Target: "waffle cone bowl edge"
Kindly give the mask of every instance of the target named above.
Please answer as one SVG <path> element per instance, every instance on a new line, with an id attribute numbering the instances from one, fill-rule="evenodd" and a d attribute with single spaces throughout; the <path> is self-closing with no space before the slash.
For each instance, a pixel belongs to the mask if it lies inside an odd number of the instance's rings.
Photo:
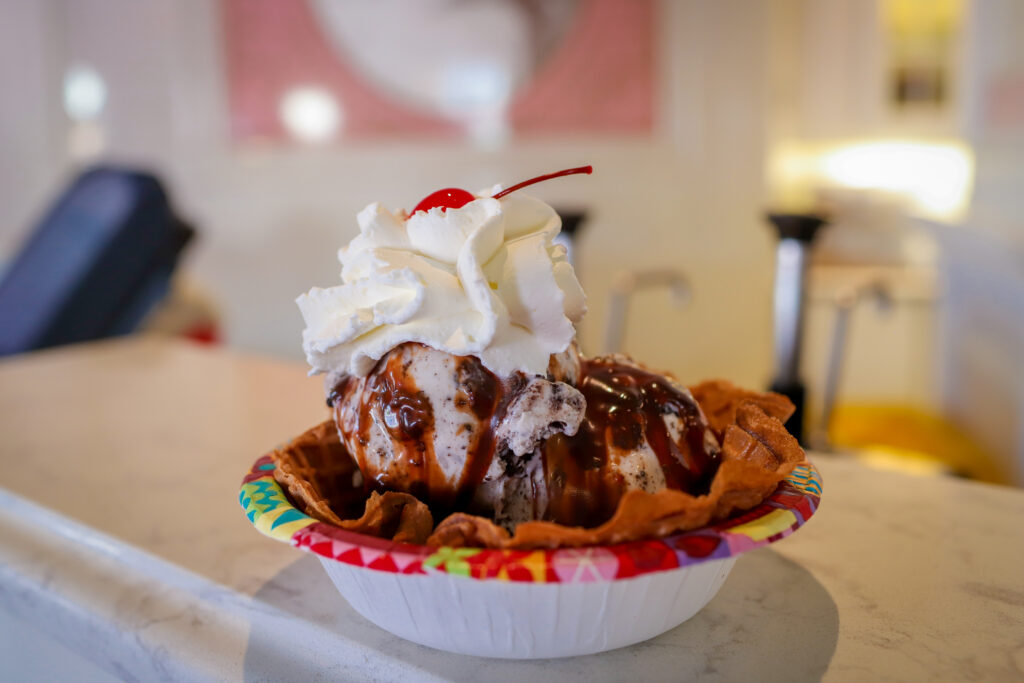
<path id="1" fill-rule="evenodd" d="M 812 512 L 820 495 L 820 481 L 795 438 L 783 426 L 793 407 L 783 396 L 746 391 L 724 381 L 708 381 L 690 388 L 721 445 L 721 463 L 707 495 L 695 496 L 671 488 L 652 493 L 635 490 L 625 494 L 611 519 L 594 528 L 572 527 L 545 521 L 522 522 L 513 535 L 485 517 L 456 512 L 436 523 L 428 506 L 410 494 L 397 492 L 371 493 L 368 498 L 359 481 L 359 472 L 340 441 L 332 420 L 318 424 L 258 461 L 243 484 L 242 501 L 252 522 L 265 533 L 303 546 L 290 535 L 283 537 L 282 526 L 289 530 L 300 520 L 331 536 L 357 536 L 374 546 L 390 545 L 416 547 L 435 552 L 442 548 L 460 549 L 462 555 L 471 550 L 494 550 L 521 553 L 534 551 L 607 546 L 660 539 L 742 519 L 777 492 L 783 501 L 793 501 L 785 489 L 795 487 L 807 499 L 805 512 Z M 255 520 L 267 514 L 281 514 L 282 507 L 289 511 L 282 522 L 275 516 L 271 528 Z M 810 490 L 798 486 L 809 481 L 813 484 Z"/>

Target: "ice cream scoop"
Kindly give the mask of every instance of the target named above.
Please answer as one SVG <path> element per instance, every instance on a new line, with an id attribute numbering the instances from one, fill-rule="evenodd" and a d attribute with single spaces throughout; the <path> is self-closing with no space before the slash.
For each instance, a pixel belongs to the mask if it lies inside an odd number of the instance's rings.
<path id="1" fill-rule="evenodd" d="M 584 416 L 585 402 L 581 393 L 565 381 L 578 372 L 575 348 L 553 357 L 546 376 L 517 373 L 503 379 L 486 369 L 475 356 L 457 356 L 420 344 L 405 343 L 388 353 L 366 377 L 347 376 L 336 385 L 330 397 L 342 442 L 356 461 L 367 485 L 371 490 L 408 492 L 429 504 L 437 516 L 458 510 L 485 514 L 509 525 L 534 517 L 534 494 L 530 489 L 531 462 L 541 445 L 554 434 L 575 435 Z"/>
<path id="2" fill-rule="evenodd" d="M 543 444 L 540 451 L 542 467 L 536 471 L 542 477 L 534 482 L 537 499 L 538 518 L 573 526 L 595 526 L 609 519 L 615 512 L 622 497 L 627 491 L 640 490 L 651 493 L 670 488 L 696 495 L 707 493 L 720 461 L 718 443 L 698 405 L 688 389 L 669 377 L 649 370 L 622 355 L 582 360 L 577 387 L 586 402 L 584 419 L 575 434 L 554 435 Z"/>
<path id="3" fill-rule="evenodd" d="M 570 525 L 595 526 L 612 516 L 622 495 L 631 490 L 653 492 L 669 487 L 697 494 L 706 492 L 718 464 L 718 445 L 695 401 L 685 388 L 622 357 L 582 360 L 574 347 L 552 358 L 547 376 L 516 374 L 500 379 L 473 356 L 459 357 L 411 342 L 393 350 L 365 377 L 346 376 L 334 387 L 330 398 L 343 444 L 356 460 L 370 490 L 409 492 L 432 507 L 438 519 L 455 510 L 483 514 L 509 529 L 523 521 L 542 519 Z"/>

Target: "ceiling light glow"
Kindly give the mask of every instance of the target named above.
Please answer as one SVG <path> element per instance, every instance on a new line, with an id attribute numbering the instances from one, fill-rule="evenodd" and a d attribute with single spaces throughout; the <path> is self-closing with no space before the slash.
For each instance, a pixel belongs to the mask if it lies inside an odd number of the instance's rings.
<path id="1" fill-rule="evenodd" d="M 336 98 L 326 89 L 316 86 L 300 86 L 288 90 L 281 99 L 279 113 L 283 124 L 291 136 L 298 141 L 309 144 L 317 144 L 326 142 L 334 138 L 342 126 L 343 114 L 341 107 Z"/>
<path id="2" fill-rule="evenodd" d="M 107 87 L 105 81 L 95 69 L 82 65 L 70 67 L 64 76 L 63 91 L 63 100 L 66 113 L 73 121 L 89 121 L 98 117 L 105 107 L 107 96 Z"/>

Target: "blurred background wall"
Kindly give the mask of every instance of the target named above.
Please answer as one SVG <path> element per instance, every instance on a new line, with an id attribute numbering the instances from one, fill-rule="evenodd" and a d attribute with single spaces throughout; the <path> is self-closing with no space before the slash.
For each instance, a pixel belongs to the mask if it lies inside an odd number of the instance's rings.
<path id="1" fill-rule="evenodd" d="M 760 222 L 764 94 L 760 65 L 765 54 L 764 9 L 743 7 L 746 3 L 666 3 L 658 27 L 658 130 L 646 139 L 575 136 L 517 141 L 490 151 L 464 141 L 340 142 L 325 147 L 233 146 L 230 140 L 221 6 L 216 3 L 114 2 L 98 4 L 70 2 L 10 3 L 13 20 L 4 22 L 5 107 L 3 171 L 0 246 L 9 251 L 74 164 L 67 145 L 71 126 L 62 109 L 60 84 L 68 64 L 88 64 L 105 78 L 109 98 L 101 116 L 104 157 L 154 167 L 167 179 L 178 204 L 201 228 L 203 242 L 189 266 L 223 304 L 228 342 L 243 348 L 298 357 L 301 320 L 291 300 L 314 284 L 328 285 L 337 281 L 336 249 L 355 235 L 355 213 L 371 201 L 409 209 L 430 191 L 451 185 L 478 189 L 581 163 L 592 163 L 598 171 L 588 181 L 537 186 L 533 191 L 553 204 L 586 207 L 591 215 L 579 260 L 592 308 L 581 334 L 598 347 L 608 277 L 614 269 L 669 264 L 685 270 L 705 290 L 685 312 L 670 310 L 663 291 L 638 304 L 635 327 L 656 326 L 658 335 L 629 335 L 633 352 L 691 376 L 727 373 L 747 382 L 762 382 L 768 371 L 772 239 Z M 737 308 L 736 316 L 720 316 L 723 307 Z"/>
<path id="2" fill-rule="evenodd" d="M 320 143 L 239 137 L 233 115 L 231 33 L 244 16 L 238 2 L 0 0 L 0 261 L 11 256 L 46 204 L 78 168 L 97 159 L 137 165 L 157 171 L 201 235 L 184 270 L 217 303 L 225 342 L 234 348 L 299 359 L 301 321 L 292 299 L 312 286 L 337 282 L 336 250 L 356 233 L 355 213 L 372 200 L 407 210 L 432 190 L 454 185 L 474 190 L 580 164 L 594 164 L 594 176 L 534 187 L 531 192 L 558 207 L 586 209 L 588 216 L 578 247 L 578 270 L 591 306 L 580 332 L 585 351 L 602 352 L 610 286 L 617 272 L 672 268 L 684 273 L 693 288 L 690 300 L 679 306 L 664 287 L 636 294 L 622 345 L 630 354 L 690 381 L 719 375 L 750 386 L 765 386 L 772 375 L 772 292 L 776 238 L 762 217 L 767 208 L 828 209 L 835 219 L 815 249 L 804 362 L 808 384 L 819 398 L 832 351 L 837 298 L 867 283 L 883 283 L 890 306 L 854 306 L 839 389 L 846 404 L 897 405 L 956 422 L 997 461 L 1004 480 L 1024 481 L 1024 275 L 1024 46 L 1024 6 L 1015 0 L 663 0 L 649 3 L 653 121 L 646 132 L 586 131 L 502 135 L 349 137 L 343 124 Z M 419 30 L 419 19 L 404 25 L 399 12 L 391 28 L 398 34 Z M 324 20 L 324 3 L 305 3 L 311 16 Z M 580 1 L 577 13 L 598 3 Z"/>

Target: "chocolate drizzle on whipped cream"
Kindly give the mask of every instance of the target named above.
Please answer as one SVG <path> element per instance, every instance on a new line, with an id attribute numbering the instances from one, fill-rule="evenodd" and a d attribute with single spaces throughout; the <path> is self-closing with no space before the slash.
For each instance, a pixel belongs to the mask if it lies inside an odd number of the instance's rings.
<path id="1" fill-rule="evenodd" d="M 454 511 L 493 514 L 501 522 L 524 522 L 523 503 L 527 506 L 525 517 L 588 527 L 598 525 L 612 516 L 623 494 L 630 489 L 656 490 L 667 487 L 698 495 L 706 493 L 718 465 L 718 448 L 697 405 L 686 389 L 665 378 L 617 357 L 581 361 L 575 389 L 559 381 L 516 373 L 503 380 L 487 369 L 475 356 L 444 356 L 447 365 L 436 370 L 439 377 L 449 371 L 448 420 L 458 420 L 459 448 L 453 449 L 439 435 L 437 408 L 418 386 L 410 368 L 416 360 L 439 352 L 417 344 L 407 344 L 382 359 L 366 378 L 343 378 L 331 393 L 342 438 L 355 458 L 369 490 L 400 490 L 416 495 L 441 516 Z M 530 420 L 537 416 L 543 424 L 529 452 L 514 453 L 501 428 L 507 420 L 525 419 L 514 411 L 525 410 Z M 579 426 L 563 424 L 561 416 L 582 412 L 585 399 L 585 412 Z M 501 505 L 501 496 L 527 499 Z M 520 511 L 501 513 L 502 506 Z"/>

